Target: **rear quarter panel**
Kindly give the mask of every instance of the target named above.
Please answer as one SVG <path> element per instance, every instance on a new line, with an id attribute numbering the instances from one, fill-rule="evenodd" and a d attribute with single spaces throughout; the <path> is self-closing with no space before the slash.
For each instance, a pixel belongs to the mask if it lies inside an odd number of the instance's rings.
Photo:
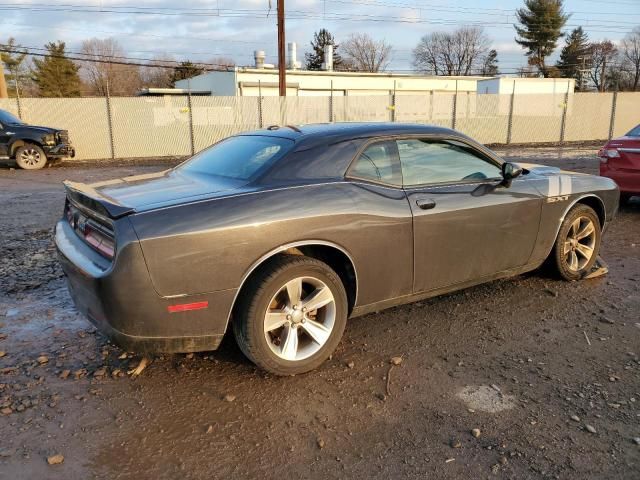
<path id="1" fill-rule="evenodd" d="M 281 246 L 291 243 L 319 240 L 333 243 L 343 248 L 352 258 L 358 279 L 358 306 L 410 293 L 413 273 L 412 268 L 413 246 L 411 213 L 403 191 L 340 182 L 265 191 L 193 203 L 134 215 L 130 218 L 140 239 L 147 265 L 156 291 L 163 296 L 211 292 L 239 287 L 242 280 L 260 258 Z"/>

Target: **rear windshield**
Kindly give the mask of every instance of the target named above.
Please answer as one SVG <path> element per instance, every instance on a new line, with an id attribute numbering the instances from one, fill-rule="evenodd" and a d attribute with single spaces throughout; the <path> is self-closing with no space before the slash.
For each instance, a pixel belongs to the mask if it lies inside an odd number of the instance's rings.
<path id="1" fill-rule="evenodd" d="M 640 137 L 640 125 L 638 125 L 629 132 L 628 132 L 626 136 L 629 136 Z"/>
<path id="2" fill-rule="evenodd" d="M 6 111 L 0 110 L 0 123 L 4 124 L 5 125 L 19 125 L 24 123 L 19 119 L 13 115 Z"/>
<path id="3" fill-rule="evenodd" d="M 267 168 L 284 155 L 295 143 L 291 140 L 279 137 L 265 136 L 238 136 L 228 138 L 197 154 L 177 169 L 185 172 L 206 174 L 238 180 L 248 180 Z"/>

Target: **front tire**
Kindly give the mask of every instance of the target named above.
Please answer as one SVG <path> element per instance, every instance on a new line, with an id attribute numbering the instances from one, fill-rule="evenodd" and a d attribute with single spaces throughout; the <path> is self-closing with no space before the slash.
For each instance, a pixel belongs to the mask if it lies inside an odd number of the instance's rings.
<path id="1" fill-rule="evenodd" d="M 587 205 L 578 204 L 568 212 L 561 226 L 550 257 L 552 266 L 559 276 L 568 281 L 573 281 L 581 279 L 590 272 L 597 259 L 601 240 L 601 229 L 599 219 L 595 211 Z"/>
<path id="2" fill-rule="evenodd" d="M 325 263 L 310 257 L 294 255 L 285 255 L 275 258 L 250 279 L 239 299 L 239 303 L 234 312 L 233 331 L 238 344 L 243 353 L 260 368 L 278 375 L 294 375 L 307 372 L 320 366 L 333 352 L 339 343 L 345 328 L 348 311 L 348 303 L 345 289 L 339 276 Z"/>
<path id="3" fill-rule="evenodd" d="M 38 145 L 30 144 L 26 144 L 16 149 L 15 156 L 16 164 L 23 169 L 30 170 L 43 169 L 47 162 L 47 157 L 43 150 Z"/>

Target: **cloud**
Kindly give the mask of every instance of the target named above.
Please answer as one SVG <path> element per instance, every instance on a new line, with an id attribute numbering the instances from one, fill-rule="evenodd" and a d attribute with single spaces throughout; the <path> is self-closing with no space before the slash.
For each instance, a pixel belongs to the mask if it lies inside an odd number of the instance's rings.
<path id="1" fill-rule="evenodd" d="M 24 46 L 41 47 L 49 41 L 62 40 L 66 42 L 70 51 L 79 50 L 82 40 L 93 37 L 103 38 L 115 37 L 130 56 L 148 58 L 162 54 L 170 54 L 179 59 L 205 60 L 214 56 L 222 55 L 234 58 L 238 64 L 252 64 L 254 49 L 265 49 L 269 63 L 276 60 L 276 0 L 271 1 L 271 10 L 268 15 L 268 0 L 190 0 L 179 2 L 164 0 L 146 0 L 135 5 L 129 0 L 93 0 L 85 3 L 56 0 L 60 6 L 67 4 L 84 5 L 90 12 L 68 11 L 37 11 L 43 0 L 5 0 L 17 6 L 21 10 L 3 10 L 0 19 L 1 42 L 11 35 Z M 314 32 L 322 28 L 328 28 L 340 43 L 352 33 L 363 32 L 377 39 L 384 38 L 395 47 L 391 68 L 401 70 L 411 68 L 411 51 L 424 34 L 438 30 L 449 30 L 478 20 L 478 14 L 442 11 L 432 12 L 426 7 L 421 10 L 408 6 L 410 2 L 402 2 L 396 7 L 390 7 L 388 1 L 382 0 L 322 0 L 287 0 L 286 40 L 298 42 L 300 60 L 308 46 Z M 507 26 L 500 27 L 486 27 L 485 31 L 493 39 L 493 47 L 498 51 L 500 60 L 510 65 L 525 63 L 522 48 L 515 43 L 513 27 Z M 461 0 L 451 7 L 463 7 L 483 11 L 481 4 L 472 0 Z M 581 5 L 579 9 L 602 8 L 597 4 Z M 617 33 L 609 35 L 615 42 L 624 34 Z M 343 20 L 329 20 L 332 14 L 341 16 Z M 130 13 L 110 13 L 105 10 L 126 11 Z M 399 22 L 384 21 L 386 17 L 403 21 Z M 216 16 L 219 8 L 221 15 L 244 15 L 240 16 Z M 480 19 L 492 19 L 488 12 Z M 154 11 L 165 15 L 149 15 Z M 98 12 L 101 4 L 105 11 Z M 594 40 L 600 35 L 593 33 Z"/>

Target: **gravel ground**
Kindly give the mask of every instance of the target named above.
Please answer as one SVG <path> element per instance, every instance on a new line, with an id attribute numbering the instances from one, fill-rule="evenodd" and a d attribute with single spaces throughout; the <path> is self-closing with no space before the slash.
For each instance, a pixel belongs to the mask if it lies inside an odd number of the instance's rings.
<path id="1" fill-rule="evenodd" d="M 351 320 L 338 351 L 317 371 L 299 377 L 277 378 L 254 369 L 228 337 L 216 353 L 156 356 L 137 379 L 127 374 L 142 360 L 111 345 L 74 310 L 54 255 L 50 232 L 64 205 L 61 180 L 91 181 L 160 170 L 167 162 L 148 162 L 131 165 L 121 164 L 71 164 L 35 172 L 0 169 L 0 246 L 0 478 L 58 479 L 265 478 L 640 478 L 640 201 L 624 207 L 604 238 L 602 254 L 611 268 L 608 276 L 578 283 L 564 283 L 537 272 Z M 545 163 L 595 174 L 598 166 L 594 147 L 510 149 L 500 153 L 516 161 Z"/>

